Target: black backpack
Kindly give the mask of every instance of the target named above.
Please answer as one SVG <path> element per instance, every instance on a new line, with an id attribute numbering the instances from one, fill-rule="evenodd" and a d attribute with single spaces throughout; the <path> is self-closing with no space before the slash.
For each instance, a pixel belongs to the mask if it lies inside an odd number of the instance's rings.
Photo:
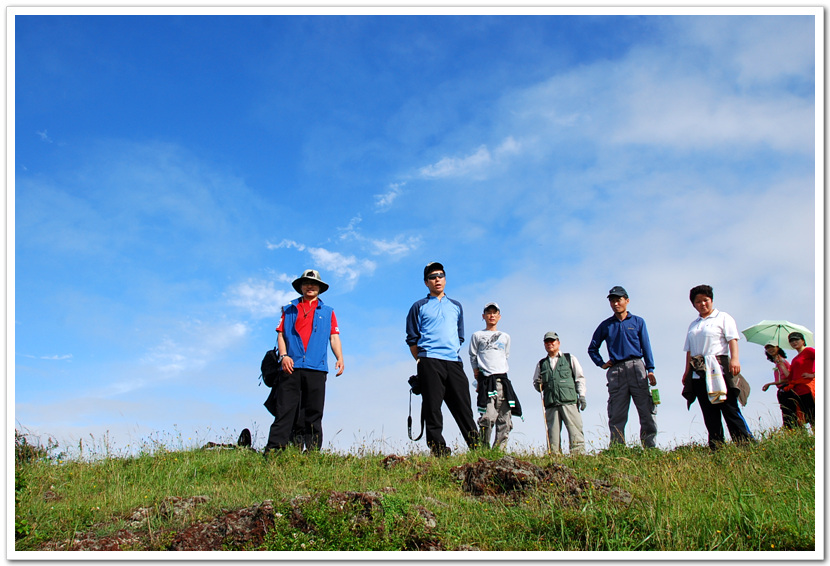
<path id="1" fill-rule="evenodd" d="M 266 352 L 261 364 L 261 376 L 263 383 L 269 388 L 274 386 L 277 382 L 279 377 L 282 372 L 281 364 L 278 363 L 278 358 L 277 349 L 275 348 Z"/>

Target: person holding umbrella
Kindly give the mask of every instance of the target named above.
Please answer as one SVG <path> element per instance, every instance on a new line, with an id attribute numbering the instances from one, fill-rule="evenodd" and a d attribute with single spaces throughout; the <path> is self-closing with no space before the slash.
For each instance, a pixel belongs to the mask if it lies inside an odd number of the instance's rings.
<path id="1" fill-rule="evenodd" d="M 784 368 L 779 366 L 784 379 L 789 384 L 784 387 L 796 397 L 795 402 L 796 408 L 801 414 L 798 420 L 803 423 L 804 418 L 813 426 L 815 419 L 815 355 L 813 334 L 807 327 L 784 320 L 764 320 L 742 331 L 748 341 L 765 345 L 776 345 L 780 349 L 787 348 L 796 350 L 798 353 L 789 366 Z"/>
<path id="2" fill-rule="evenodd" d="M 798 396 L 792 391 L 792 387 L 784 372 L 790 373 L 790 365 L 786 360 L 787 356 L 785 351 L 773 341 L 765 345 L 765 353 L 768 360 L 774 364 L 774 381 L 763 385 L 762 391 L 767 391 L 770 386 L 774 385 L 778 388 L 777 393 L 777 397 L 782 415 L 783 426 L 788 429 L 796 428 L 798 420 Z"/>
<path id="3" fill-rule="evenodd" d="M 725 442 L 722 418 L 726 422 L 732 441 L 743 444 L 755 441 L 738 405 L 738 400 L 742 378 L 738 344 L 739 335 L 735 320 L 729 315 L 713 307 L 713 288 L 708 285 L 697 285 L 690 290 L 689 298 L 699 315 L 689 326 L 684 347 L 686 354 L 685 368 L 682 379 L 683 387 L 682 396 L 687 399 L 689 408 L 696 398 L 700 406 L 708 433 L 708 443 L 711 450 L 716 450 Z"/>

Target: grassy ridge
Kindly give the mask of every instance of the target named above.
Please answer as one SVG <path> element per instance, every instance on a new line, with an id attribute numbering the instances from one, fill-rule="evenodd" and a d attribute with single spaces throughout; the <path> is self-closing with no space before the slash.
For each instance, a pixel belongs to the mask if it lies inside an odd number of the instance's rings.
<path id="1" fill-rule="evenodd" d="M 554 458 L 517 454 L 513 456 L 545 468 L 555 462 L 565 464 L 578 479 L 605 481 L 633 496 L 631 504 L 623 505 L 589 489 L 573 504 L 565 504 L 555 486 L 540 486 L 511 497 L 476 497 L 464 492 L 449 468 L 483 458 L 497 460 L 503 455 L 496 451 L 465 452 L 442 460 L 415 454 L 387 469 L 383 455 L 300 454 L 291 450 L 268 458 L 248 450 L 216 450 L 160 451 L 128 458 L 106 458 L 95 462 L 65 461 L 39 454 L 16 461 L 16 550 L 36 550 L 49 541 L 67 540 L 77 532 L 93 531 L 101 537 L 129 526 L 127 518 L 137 507 L 157 508 L 166 496 L 206 496 L 210 499 L 181 518 L 152 514 L 143 529 L 160 535 L 152 539 L 160 550 L 172 534 L 197 521 L 208 521 L 223 510 L 242 508 L 272 500 L 278 519 L 260 548 L 266 550 L 407 550 L 427 538 L 444 550 L 473 547 L 481 550 L 540 551 L 810 551 L 816 549 L 814 437 L 805 431 L 773 431 L 754 446 L 744 448 L 728 445 L 714 455 L 704 446 L 683 446 L 670 451 L 617 448 L 596 455 Z M 365 523 L 355 523 L 353 514 L 325 503 L 331 492 L 383 492 L 382 504 Z M 301 531 L 290 520 L 297 501 L 302 501 L 302 515 L 313 528 Z M 435 519 L 427 526 L 416 510 L 425 508 Z"/>

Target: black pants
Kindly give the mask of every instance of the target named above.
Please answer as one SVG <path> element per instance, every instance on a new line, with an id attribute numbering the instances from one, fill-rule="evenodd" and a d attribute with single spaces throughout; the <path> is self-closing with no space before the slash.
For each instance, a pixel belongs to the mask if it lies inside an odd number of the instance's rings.
<path id="1" fill-rule="evenodd" d="M 786 391 L 778 388 L 777 397 L 782 413 L 783 426 L 788 429 L 792 429 L 799 426 L 798 419 L 798 396 L 792 390 Z"/>
<path id="2" fill-rule="evenodd" d="M 442 433 L 443 429 L 442 403 L 446 403 L 468 446 L 473 449 L 478 446 L 479 436 L 473 415 L 469 382 L 460 361 L 450 361 L 431 358 L 420 358 L 417 367 L 418 375 L 422 391 L 422 417 L 425 423 L 426 443 L 434 454 L 446 453 L 446 443 Z"/>
<path id="3" fill-rule="evenodd" d="M 265 448 L 282 449 L 292 443 L 301 448 L 320 450 L 323 442 L 322 421 L 325 397 L 326 372 L 299 368 L 291 374 L 282 374 L 280 381 L 274 386 L 279 388 L 276 405 L 276 417 L 270 428 L 268 442 Z M 301 432 L 302 444 L 300 446 L 300 436 Z"/>
<path id="4" fill-rule="evenodd" d="M 728 388 L 727 399 L 720 403 L 712 404 L 709 399 L 704 378 L 695 378 L 693 382 L 694 391 L 702 411 L 704 422 L 708 432 L 708 444 L 711 449 L 716 449 L 725 442 L 724 431 L 721 418 L 725 421 L 733 442 L 740 443 L 752 442 L 754 439 L 745 420 L 742 415 L 738 403 L 738 390 L 734 388 Z M 691 375 L 687 378 L 692 379 Z"/>
<path id="5" fill-rule="evenodd" d="M 803 417 L 811 426 L 814 431 L 815 429 L 815 400 L 812 394 L 808 393 L 803 395 L 796 394 L 798 408 L 801 410 Z M 798 423 L 801 427 L 804 423 Z"/>

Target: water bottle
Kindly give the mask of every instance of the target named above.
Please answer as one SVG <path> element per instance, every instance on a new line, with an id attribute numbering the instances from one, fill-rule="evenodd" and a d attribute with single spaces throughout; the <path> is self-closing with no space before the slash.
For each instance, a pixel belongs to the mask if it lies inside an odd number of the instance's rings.
<path id="1" fill-rule="evenodd" d="M 660 400 L 660 396 L 659 391 L 657 388 L 653 388 L 652 390 L 651 388 L 651 394 L 654 406 L 655 405 L 659 405 L 661 401 Z"/>

